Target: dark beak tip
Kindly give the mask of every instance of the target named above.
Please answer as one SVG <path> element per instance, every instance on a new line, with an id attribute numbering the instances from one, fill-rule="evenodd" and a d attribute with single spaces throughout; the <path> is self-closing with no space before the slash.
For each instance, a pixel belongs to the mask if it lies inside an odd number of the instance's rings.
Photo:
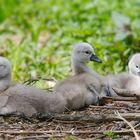
<path id="1" fill-rule="evenodd" d="M 98 62 L 101 63 L 102 63 L 102 60 L 99 59 Z"/>
<path id="2" fill-rule="evenodd" d="M 101 63 L 102 63 L 102 61 L 98 62 Z"/>
<path id="3" fill-rule="evenodd" d="M 97 56 L 93 54 L 90 59 L 92 61 L 99 62 L 97 63 L 102 63 L 102 60 L 97 57 Z"/>

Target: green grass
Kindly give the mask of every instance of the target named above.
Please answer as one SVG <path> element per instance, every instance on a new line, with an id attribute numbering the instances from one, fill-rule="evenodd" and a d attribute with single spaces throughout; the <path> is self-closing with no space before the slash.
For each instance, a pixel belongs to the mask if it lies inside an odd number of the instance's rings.
<path id="1" fill-rule="evenodd" d="M 104 134 L 106 137 L 111 138 L 119 138 L 119 134 L 118 136 L 115 132 L 111 131 L 105 131 Z"/>
<path id="2" fill-rule="evenodd" d="M 95 46 L 97 55 L 103 60 L 103 64 L 96 64 L 90 63 L 90 66 L 95 68 L 98 72 L 102 74 L 113 73 L 117 73 L 126 70 L 126 66 L 128 61 L 129 56 L 136 52 L 140 51 L 140 4 L 139 0 L 106 0 L 108 1 L 102 0 L 72 0 L 70 1 L 60 0 L 0 0 L 0 6 L 0 53 L 11 61 L 13 69 L 13 80 L 23 81 L 32 77 L 42 76 L 43 77 L 54 77 L 57 79 L 62 79 L 68 75 L 70 75 L 71 68 L 70 67 L 70 57 L 72 46 L 72 44 L 84 41 L 88 42 Z M 112 17 L 112 12 L 118 13 L 122 15 L 130 20 L 129 27 L 132 35 L 126 35 L 123 37 L 121 37 L 124 31 L 121 31 L 117 40 L 115 31 L 117 27 L 116 22 Z M 115 17 L 118 21 L 119 21 L 119 17 Z"/>

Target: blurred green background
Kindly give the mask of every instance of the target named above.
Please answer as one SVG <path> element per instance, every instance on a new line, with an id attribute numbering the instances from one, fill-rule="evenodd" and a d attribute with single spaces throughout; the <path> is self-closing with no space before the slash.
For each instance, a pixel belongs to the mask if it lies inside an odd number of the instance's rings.
<path id="1" fill-rule="evenodd" d="M 12 64 L 13 72 L 13 79 L 21 82 L 31 78 L 35 78 L 39 76 L 49 78 L 53 77 L 57 79 L 64 79 L 66 76 L 71 74 L 70 61 L 70 57 L 73 44 L 85 41 L 95 46 L 97 55 L 103 60 L 103 64 L 93 63 L 88 64 L 101 74 L 116 73 L 127 70 L 128 57 L 136 52 L 140 52 L 140 0 L 73 0 L 69 1 L 63 0 L 0 0 L 0 54 L 8 58 Z"/>

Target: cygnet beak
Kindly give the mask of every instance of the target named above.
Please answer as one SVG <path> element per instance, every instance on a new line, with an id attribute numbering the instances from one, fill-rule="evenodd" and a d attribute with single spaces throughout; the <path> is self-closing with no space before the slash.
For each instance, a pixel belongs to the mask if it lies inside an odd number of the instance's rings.
<path id="1" fill-rule="evenodd" d="M 139 70 L 138 75 L 140 78 L 140 72 Z"/>
<path id="2" fill-rule="evenodd" d="M 96 55 L 92 54 L 90 58 L 90 61 L 96 61 L 94 62 L 102 63 L 102 60 L 97 57 Z"/>

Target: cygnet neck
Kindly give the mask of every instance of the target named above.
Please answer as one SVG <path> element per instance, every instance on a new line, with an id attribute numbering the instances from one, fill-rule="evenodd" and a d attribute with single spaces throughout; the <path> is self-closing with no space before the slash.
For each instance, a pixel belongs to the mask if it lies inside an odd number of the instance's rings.
<path id="1" fill-rule="evenodd" d="M 87 62 L 83 62 L 79 61 L 74 57 L 73 56 L 71 61 L 72 67 L 72 73 L 73 75 L 77 75 L 85 73 L 88 73 L 92 75 L 96 78 L 100 79 L 103 78 L 102 76 L 97 73 L 92 69 L 88 67 Z"/>
<path id="2" fill-rule="evenodd" d="M 87 65 L 87 64 L 83 62 L 75 61 L 75 59 L 72 59 L 72 71 L 73 75 L 77 75 L 83 73 L 87 72 L 85 73 L 91 73 L 92 71 Z"/>

